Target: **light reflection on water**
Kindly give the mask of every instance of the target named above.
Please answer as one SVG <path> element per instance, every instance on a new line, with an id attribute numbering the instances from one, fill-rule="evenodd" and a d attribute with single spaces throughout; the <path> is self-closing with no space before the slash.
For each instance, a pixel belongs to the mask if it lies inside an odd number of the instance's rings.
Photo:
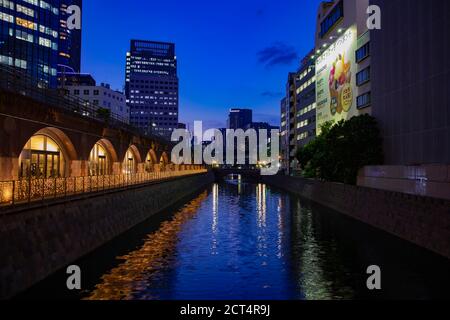
<path id="1" fill-rule="evenodd" d="M 194 200 L 177 212 L 171 221 L 163 223 L 158 231 L 148 236 L 143 246 L 138 250 L 132 252 L 125 256 L 116 258 L 124 262 L 102 277 L 102 281 L 90 295 L 86 300 L 109 300 L 132 299 L 134 293 L 144 291 L 146 283 L 156 276 L 159 270 L 164 269 L 171 260 L 166 258 L 172 255 L 176 247 L 176 243 L 177 235 L 185 222 L 193 217 L 197 212 L 203 200 L 207 199 L 207 193 L 204 192 Z M 141 298 L 154 299 L 153 295 L 147 295 Z"/>
<path id="2" fill-rule="evenodd" d="M 239 178 L 216 184 L 183 207 L 169 220 L 161 224 L 159 230 L 148 234 L 142 246 L 124 256 L 116 258 L 121 262 L 102 276 L 93 290 L 86 295 L 86 299 L 207 299 L 347 299 L 373 297 L 365 289 L 365 270 L 370 264 L 378 263 L 388 270 L 388 280 L 396 279 L 402 274 L 401 285 L 394 284 L 376 298 L 404 298 L 411 294 L 415 297 L 428 297 L 436 291 L 435 280 L 421 278 L 426 271 L 414 269 L 408 258 L 421 260 L 421 251 L 362 225 L 334 213 L 312 207 L 294 196 L 273 189 L 263 184 L 247 183 Z M 425 282 L 429 287 L 421 287 Z M 419 280 L 411 283 L 411 279 Z"/>

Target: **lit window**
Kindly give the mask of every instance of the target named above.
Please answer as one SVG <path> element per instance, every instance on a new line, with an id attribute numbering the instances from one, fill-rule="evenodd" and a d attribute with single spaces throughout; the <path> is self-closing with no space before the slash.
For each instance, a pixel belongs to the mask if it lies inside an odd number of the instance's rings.
<path id="1" fill-rule="evenodd" d="M 28 16 L 33 17 L 34 17 L 34 10 L 28 8 L 20 5 L 18 3 L 17 5 L 17 12 L 22 13 Z"/>
<path id="2" fill-rule="evenodd" d="M 37 24 L 31 21 L 27 20 L 17 17 L 16 20 L 16 24 L 25 28 L 31 29 L 32 30 L 37 30 Z"/>
<path id="3" fill-rule="evenodd" d="M 64 176 L 65 168 L 65 160 L 61 149 L 56 142 L 49 137 L 42 135 L 35 135 L 27 143 L 20 156 L 19 161 L 20 164 L 19 173 L 20 178 L 55 178 Z"/>
<path id="4" fill-rule="evenodd" d="M 1 12 L 0 13 L 0 20 L 7 21 L 5 22 L 13 23 L 14 21 L 14 17 L 11 15 Z"/>

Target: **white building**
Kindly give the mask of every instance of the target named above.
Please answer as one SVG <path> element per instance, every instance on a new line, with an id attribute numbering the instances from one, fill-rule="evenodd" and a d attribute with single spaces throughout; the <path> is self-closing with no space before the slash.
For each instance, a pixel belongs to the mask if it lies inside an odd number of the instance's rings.
<path id="1" fill-rule="evenodd" d="M 316 62 L 316 117 L 317 134 L 321 125 L 328 121 L 338 122 L 343 119 L 347 120 L 354 116 L 372 112 L 371 103 L 371 80 L 370 33 L 367 26 L 369 0 L 335 0 L 321 3 L 318 10 L 315 40 L 315 52 L 312 57 Z"/>
<path id="2" fill-rule="evenodd" d="M 129 108 L 126 103 L 126 98 L 124 93 L 118 91 L 112 90 L 108 84 L 103 84 L 103 83 L 99 86 L 94 86 L 85 84 L 83 85 L 70 85 L 65 87 L 69 94 L 71 95 L 87 101 L 96 107 L 101 108 L 108 109 L 117 117 L 124 122 L 130 124 L 130 112 Z"/>

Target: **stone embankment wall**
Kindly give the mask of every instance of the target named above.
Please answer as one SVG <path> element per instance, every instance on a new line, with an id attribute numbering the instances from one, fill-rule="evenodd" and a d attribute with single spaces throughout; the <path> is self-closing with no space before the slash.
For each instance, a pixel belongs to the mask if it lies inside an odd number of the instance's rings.
<path id="1" fill-rule="evenodd" d="M 316 181 L 279 175 L 263 177 L 263 181 L 268 184 L 283 189 L 352 217 L 370 225 L 390 233 L 450 259 L 450 201 L 402 193 L 334 183 Z"/>

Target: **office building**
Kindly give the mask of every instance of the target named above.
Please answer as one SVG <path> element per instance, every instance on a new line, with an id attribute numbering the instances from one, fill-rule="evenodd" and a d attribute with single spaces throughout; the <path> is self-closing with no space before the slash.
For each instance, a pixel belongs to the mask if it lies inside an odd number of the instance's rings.
<path id="1" fill-rule="evenodd" d="M 246 130 L 251 129 L 255 130 L 257 135 L 257 152 L 258 162 L 259 162 L 263 161 L 260 154 L 261 150 L 260 149 L 261 144 L 260 133 L 261 130 L 265 130 L 267 134 L 267 153 L 264 157 L 273 155 L 272 154 L 272 139 L 276 138 L 272 135 L 272 130 L 276 130 L 279 134 L 280 128 L 281 127 L 268 124 L 270 123 L 262 122 L 253 122 L 247 126 Z M 280 139 L 280 137 L 277 133 L 277 139 Z M 279 157 L 279 154 L 280 150 L 279 149 L 277 153 Z M 246 159 L 247 163 L 249 163 L 249 159 Z M 249 148 L 249 145 L 247 145 L 247 148 Z"/>
<path id="2" fill-rule="evenodd" d="M 69 86 L 96 86 L 96 82 L 94 78 L 90 74 L 78 73 L 65 73 L 64 76 L 64 82 L 60 82 L 60 87 L 63 88 Z"/>
<path id="3" fill-rule="evenodd" d="M 351 117 L 371 112 L 371 84 L 370 33 L 367 27 L 367 8 L 370 0 L 336 0 L 321 3 L 318 10 L 315 38 L 315 48 L 302 60 L 298 70 L 288 75 L 286 97 L 281 101 L 282 159 L 285 168 L 291 172 L 299 168 L 296 156 L 298 150 L 307 144 L 320 133 L 322 125 L 328 122 L 336 122 L 350 119 Z"/>
<path id="4" fill-rule="evenodd" d="M 429 1 L 411 0 L 393 1 L 371 0 L 371 4 L 379 6 L 382 12 L 382 30 L 371 31 L 370 53 L 372 60 L 372 95 L 373 115 L 377 118 L 382 130 L 386 164 L 396 166 L 450 164 L 450 59 L 450 21 L 448 17 L 450 10 L 450 1 Z M 400 29 L 396 27 L 396 22 L 399 18 L 405 26 Z"/>
<path id="5" fill-rule="evenodd" d="M 33 0 L 21 1 L 1 0 L 0 5 L 0 63 L 14 67 L 27 73 L 36 83 L 40 87 L 56 88 L 58 83 L 57 76 L 58 66 L 61 62 L 60 47 L 71 48 L 67 52 L 70 58 L 76 57 L 77 61 L 74 65 L 79 65 L 81 42 L 81 36 L 67 37 L 62 37 L 65 12 L 64 14 L 60 9 L 72 1 L 56 0 L 39 1 Z M 63 39 L 71 38 L 70 45 L 64 43 Z M 77 4 L 81 5 L 81 1 L 77 0 Z"/>
<path id="6" fill-rule="evenodd" d="M 132 40 L 130 50 L 127 54 L 126 63 L 126 77 L 125 92 L 128 105 L 130 109 L 130 121 L 132 125 L 141 129 L 145 132 L 155 134 L 170 139 L 172 132 L 178 127 L 179 113 L 179 93 L 178 88 L 179 80 L 177 74 L 177 59 L 175 53 L 175 44 L 150 41 Z"/>
<path id="7" fill-rule="evenodd" d="M 280 141 L 281 163 L 281 167 L 286 171 L 289 167 L 289 138 L 290 126 L 289 105 L 288 100 L 285 96 L 280 102 L 280 112 L 281 116 L 280 127 Z"/>
<path id="8" fill-rule="evenodd" d="M 296 111 L 293 123 L 295 144 L 299 147 L 303 147 L 313 139 L 316 137 L 316 94 L 315 71 L 315 61 L 310 58 L 311 53 L 302 60 L 301 65 L 296 75 L 296 89 L 295 93 L 296 107 Z"/>
<path id="9" fill-rule="evenodd" d="M 56 0 L 44 2 L 32 1 L 16 1 L 4 0 L 0 2 L 0 63 L 15 67 L 26 72 L 30 76 L 35 80 L 40 87 L 57 87 L 57 81 L 58 46 L 59 46 L 60 1 Z"/>
<path id="10" fill-rule="evenodd" d="M 366 167 L 359 173 L 358 184 L 363 186 L 447 199 L 450 189 L 448 166 L 450 159 L 450 123 L 449 111 L 450 63 L 448 57 L 450 53 L 449 37 L 450 23 L 446 14 L 450 11 L 450 3 L 446 1 L 396 0 L 336 0 L 322 3 L 319 8 L 316 37 L 316 53 L 310 58 L 316 60 L 317 130 L 326 121 L 337 121 L 361 114 L 368 113 L 375 117 L 380 127 L 383 140 L 384 165 Z M 367 9 L 369 5 L 374 5 L 381 9 L 381 29 L 367 30 Z"/>
<path id="11" fill-rule="evenodd" d="M 258 160 L 259 158 L 260 130 L 266 130 L 267 134 L 268 144 L 268 149 L 269 155 L 271 152 L 271 144 L 272 134 L 271 130 L 279 130 L 279 127 L 273 126 L 268 123 L 264 122 L 253 122 L 253 110 L 249 109 L 231 109 L 227 121 L 227 129 L 223 128 L 219 129 L 223 137 L 223 145 L 227 146 L 228 142 L 232 142 L 229 140 L 228 131 L 231 130 L 238 130 L 240 129 L 246 132 L 251 129 L 255 130 L 257 139 L 257 148 Z M 249 152 L 250 148 L 249 141 L 250 140 L 246 139 L 245 143 L 245 167 L 253 167 L 255 166 L 250 164 Z M 244 147 L 237 144 L 237 139 L 235 139 L 234 159 L 236 164 L 238 150 Z M 224 156 L 224 161 L 228 164 L 228 160 L 225 153 Z"/>
<path id="12" fill-rule="evenodd" d="M 351 117 L 371 112 L 371 80 L 370 37 L 370 32 L 367 27 L 367 9 L 369 5 L 369 0 L 337 0 L 329 2 L 324 2 L 319 6 L 315 40 L 315 51 L 310 58 L 315 61 L 316 105 L 316 129 L 319 134 L 321 126 L 327 122 L 337 122 L 350 119 Z"/>
<path id="13" fill-rule="evenodd" d="M 59 43 L 58 66 L 59 77 L 66 73 L 74 72 L 78 74 L 81 70 L 81 30 L 74 29 L 70 31 L 66 24 L 69 17 L 67 10 L 71 5 L 76 5 L 82 10 L 82 0 L 61 0 L 60 11 L 61 15 L 60 22 Z"/>
<path id="14" fill-rule="evenodd" d="M 228 129 L 233 129 L 235 130 L 240 129 L 244 129 L 250 125 L 253 121 L 253 111 L 249 109 L 240 109 L 234 108 L 230 110 L 229 116 L 227 121 L 227 125 Z"/>
<path id="15" fill-rule="evenodd" d="M 433 0 L 426 1 L 416 0 L 370 0 L 371 4 L 379 6 L 382 13 L 382 26 L 380 30 L 373 30 L 370 34 L 371 80 L 371 95 L 372 115 L 378 120 L 383 140 L 383 148 L 385 157 L 384 166 L 369 167 L 360 173 L 359 185 L 447 199 L 450 192 L 450 181 L 448 171 L 450 160 L 450 64 L 450 21 L 448 17 L 450 10 L 450 2 Z"/>
<path id="16" fill-rule="evenodd" d="M 311 57 L 312 51 L 302 59 L 299 69 L 295 72 L 289 73 L 286 88 L 286 96 L 281 102 L 281 140 L 282 160 L 283 168 L 289 171 L 295 170 L 298 164 L 296 157 L 298 150 L 316 137 L 316 112 L 315 69 L 315 61 Z"/>
<path id="17" fill-rule="evenodd" d="M 130 110 L 126 103 L 126 98 L 123 92 L 112 90 L 109 84 L 102 83 L 98 86 L 95 81 L 90 75 L 82 74 L 79 75 L 71 74 L 67 77 L 68 81 L 63 89 L 70 95 L 84 100 L 90 103 L 94 107 L 98 109 L 105 109 L 110 110 L 114 118 L 123 122 L 129 124 L 129 120 Z"/>

